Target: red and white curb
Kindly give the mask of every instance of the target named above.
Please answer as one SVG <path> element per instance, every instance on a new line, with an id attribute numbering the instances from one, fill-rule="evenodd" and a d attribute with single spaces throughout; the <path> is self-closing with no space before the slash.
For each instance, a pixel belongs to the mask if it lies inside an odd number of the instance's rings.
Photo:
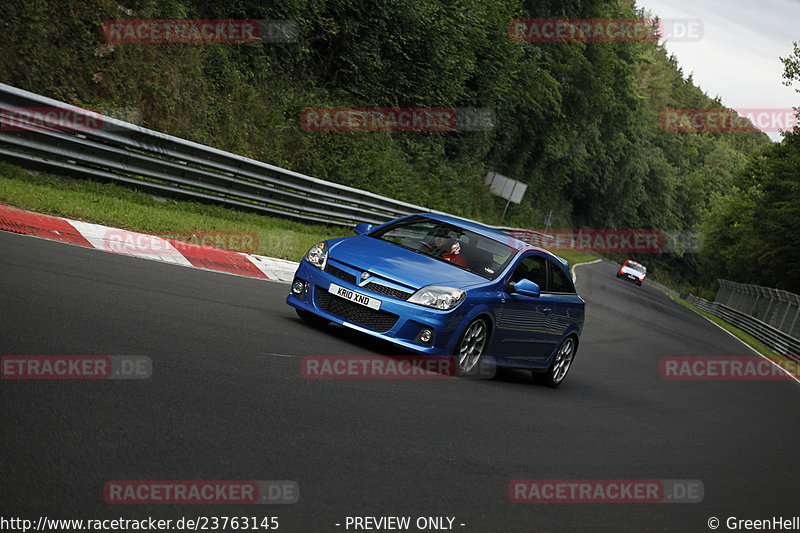
<path id="1" fill-rule="evenodd" d="M 35 213 L 0 205 L 0 230 L 30 235 L 114 253 L 188 267 L 198 268 L 275 281 L 290 282 L 299 263 L 289 261 L 211 247 L 79 221 Z"/>

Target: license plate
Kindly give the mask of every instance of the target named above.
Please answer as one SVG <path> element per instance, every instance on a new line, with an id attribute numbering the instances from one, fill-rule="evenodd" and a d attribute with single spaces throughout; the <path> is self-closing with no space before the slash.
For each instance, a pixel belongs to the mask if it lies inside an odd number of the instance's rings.
<path id="1" fill-rule="evenodd" d="M 375 298 L 370 297 L 355 291 L 336 285 L 332 283 L 329 288 L 329 292 L 334 295 L 375 310 L 379 310 L 381 305 L 381 301 Z"/>

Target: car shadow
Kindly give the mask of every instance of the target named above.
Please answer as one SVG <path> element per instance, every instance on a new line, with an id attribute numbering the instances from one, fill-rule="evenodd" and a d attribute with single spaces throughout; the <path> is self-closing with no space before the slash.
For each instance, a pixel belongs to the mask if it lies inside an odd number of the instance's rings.
<path id="1" fill-rule="evenodd" d="M 494 380 L 499 382 L 510 383 L 521 383 L 529 385 L 533 383 L 532 373 L 528 370 L 501 367 L 497 367 L 495 373 Z"/>
<path id="2" fill-rule="evenodd" d="M 375 352 L 380 355 L 396 355 L 413 354 L 413 352 L 403 349 L 387 341 L 373 337 L 349 328 L 334 323 L 322 324 L 314 324 L 306 321 L 296 316 L 286 315 L 287 324 L 289 323 L 335 336 L 338 339 L 357 347 Z"/>
<path id="3" fill-rule="evenodd" d="M 420 354 L 395 345 L 391 342 L 376 338 L 338 324 L 330 323 L 322 325 L 310 323 L 295 316 L 285 316 L 286 322 L 335 336 L 338 339 L 360 349 L 371 351 L 378 355 L 391 358 L 403 358 L 411 356 L 418 357 Z M 501 383 L 517 384 L 540 387 L 534 383 L 531 371 L 523 369 L 508 368 L 491 365 L 491 369 L 487 370 L 485 374 L 477 377 L 469 378 L 456 378 L 468 381 L 490 381 Z M 339 353 L 331 355 L 341 355 L 341 351 Z"/>

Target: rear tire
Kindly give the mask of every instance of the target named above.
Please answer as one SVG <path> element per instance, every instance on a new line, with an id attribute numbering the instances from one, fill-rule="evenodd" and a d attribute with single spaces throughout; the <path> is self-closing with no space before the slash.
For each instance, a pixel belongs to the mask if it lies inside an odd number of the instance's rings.
<path id="1" fill-rule="evenodd" d="M 553 388 L 557 388 L 564 380 L 573 362 L 577 347 L 577 342 L 574 336 L 569 336 L 562 342 L 557 351 L 553 361 L 547 371 L 543 373 L 533 373 L 533 382 Z"/>

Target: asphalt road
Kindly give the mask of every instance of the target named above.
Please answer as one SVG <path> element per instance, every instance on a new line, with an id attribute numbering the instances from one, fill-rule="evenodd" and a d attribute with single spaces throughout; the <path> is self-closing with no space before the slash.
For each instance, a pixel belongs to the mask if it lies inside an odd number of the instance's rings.
<path id="1" fill-rule="evenodd" d="M 645 284 L 642 288 L 615 279 L 613 266 L 602 263 L 579 268 L 577 287 L 587 304 L 586 323 L 576 361 L 562 388 L 554 390 L 532 384 L 529 372 L 502 370 L 494 380 L 308 380 L 300 375 L 301 356 L 391 354 L 390 348 L 339 327 L 315 328 L 304 323 L 283 303 L 288 285 L 179 267 L 0 232 L 0 355 L 144 355 L 153 361 L 152 377 L 144 380 L 3 380 L 0 384 L 0 516 L 7 518 L 174 518 L 205 516 L 278 516 L 281 532 L 344 531 L 347 516 L 455 516 L 454 530 L 469 532 L 544 531 L 708 531 L 709 517 L 728 518 L 758 519 L 796 515 L 800 471 L 799 385 L 791 381 L 673 381 L 661 379 L 659 361 L 668 356 L 747 356 L 752 352 L 725 332 Z M 103 486 L 109 480 L 294 480 L 300 485 L 300 502 L 289 505 L 110 505 L 103 500 Z M 704 497 L 700 503 L 511 503 L 508 484 L 514 479 L 686 479 L 703 481 Z"/>

